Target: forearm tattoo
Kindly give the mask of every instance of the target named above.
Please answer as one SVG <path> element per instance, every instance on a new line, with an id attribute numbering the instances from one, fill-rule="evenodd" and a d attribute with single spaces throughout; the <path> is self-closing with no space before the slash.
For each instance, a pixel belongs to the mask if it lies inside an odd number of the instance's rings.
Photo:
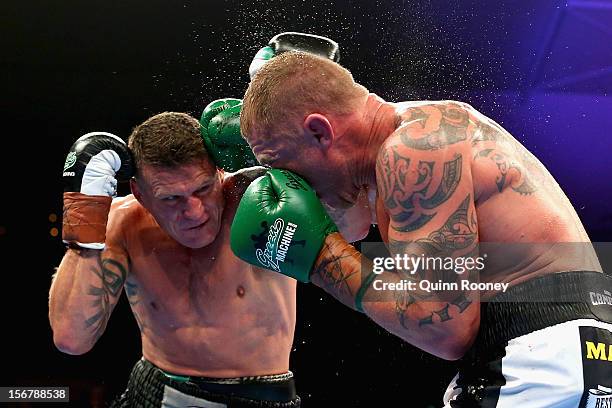
<path id="1" fill-rule="evenodd" d="M 322 281 L 322 288 L 337 297 L 342 298 L 353 298 L 355 294 L 351 289 L 348 283 L 348 279 L 355 275 L 360 273 L 361 264 L 359 255 L 355 249 L 343 240 L 326 239 L 326 240 L 313 269 L 311 277 L 316 276 Z"/>
<path id="2" fill-rule="evenodd" d="M 88 294 L 94 297 L 91 304 L 95 309 L 94 314 L 85 321 L 85 325 L 92 330 L 95 340 L 99 339 L 105 329 L 112 310 L 111 296 L 115 300 L 120 294 L 121 289 L 126 279 L 127 270 L 120 262 L 107 258 L 99 261 L 99 268 L 91 268 L 91 272 L 95 274 L 99 279 L 99 285 L 90 285 Z"/>
<path id="3" fill-rule="evenodd" d="M 464 292 L 458 294 L 456 298 L 446 304 L 438 310 L 433 311 L 428 315 L 419 319 L 418 320 L 418 327 L 434 323 L 434 316 L 437 316 L 437 321 L 442 322 L 452 320 L 449 310 L 454 307 L 458 312 L 460 314 L 464 312 L 472 302 Z M 409 321 L 407 312 L 410 306 L 416 302 L 416 299 L 409 291 L 403 292 L 398 291 L 396 295 L 396 304 L 395 309 L 398 320 L 402 327 L 409 329 Z"/>

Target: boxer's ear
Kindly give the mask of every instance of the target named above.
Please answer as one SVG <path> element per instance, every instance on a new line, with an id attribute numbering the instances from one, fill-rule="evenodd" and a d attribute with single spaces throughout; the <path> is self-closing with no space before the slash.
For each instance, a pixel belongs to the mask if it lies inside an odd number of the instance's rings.
<path id="1" fill-rule="evenodd" d="M 304 120 L 303 129 L 305 134 L 310 140 L 321 145 L 326 150 L 332 145 L 334 137 L 333 127 L 327 117 L 318 113 L 309 114 Z"/>
<path id="2" fill-rule="evenodd" d="M 130 188 L 132 193 L 137 200 L 141 203 L 142 203 L 142 194 L 138 185 L 138 183 L 134 176 L 130 180 Z"/>

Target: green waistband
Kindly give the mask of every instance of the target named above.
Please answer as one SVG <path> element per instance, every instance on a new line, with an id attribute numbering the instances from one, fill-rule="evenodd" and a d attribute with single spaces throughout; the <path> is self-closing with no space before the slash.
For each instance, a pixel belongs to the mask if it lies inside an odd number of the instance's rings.
<path id="1" fill-rule="evenodd" d="M 293 374 L 291 371 L 281 374 L 268 375 L 250 376 L 230 378 L 218 378 L 194 376 L 187 376 L 170 373 L 158 367 L 156 367 L 165 377 L 181 383 L 192 382 L 206 382 L 218 384 L 224 384 L 228 385 L 235 384 L 242 384 L 251 382 L 272 383 L 276 383 L 286 381 L 293 378 Z"/>
<path id="2" fill-rule="evenodd" d="M 189 382 L 191 379 L 191 377 L 189 376 L 184 376 L 173 374 L 171 374 L 160 369 L 161 372 L 168 378 L 181 383 Z"/>

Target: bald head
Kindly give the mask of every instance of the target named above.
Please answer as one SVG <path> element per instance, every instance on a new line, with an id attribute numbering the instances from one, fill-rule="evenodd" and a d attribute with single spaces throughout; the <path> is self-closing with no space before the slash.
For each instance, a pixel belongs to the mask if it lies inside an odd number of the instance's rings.
<path id="1" fill-rule="evenodd" d="M 300 134 L 303 118 L 312 113 L 340 116 L 351 114 L 368 92 L 364 87 L 354 82 L 350 72 L 333 61 L 310 53 L 291 51 L 278 55 L 267 62 L 252 80 L 244 97 L 240 118 L 241 132 L 248 140 L 255 133 L 269 137 L 295 138 Z"/>

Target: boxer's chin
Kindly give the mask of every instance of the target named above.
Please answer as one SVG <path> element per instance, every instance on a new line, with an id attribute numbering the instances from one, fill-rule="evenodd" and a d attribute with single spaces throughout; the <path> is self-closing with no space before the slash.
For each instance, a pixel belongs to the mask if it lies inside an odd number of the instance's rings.
<path id="1" fill-rule="evenodd" d="M 357 229 L 351 229 L 347 231 L 340 231 L 343 237 L 347 242 L 352 243 L 363 240 L 364 239 L 368 236 L 369 232 L 369 227 L 367 230 L 363 229 L 355 230 Z"/>
<path id="2" fill-rule="evenodd" d="M 327 201 L 326 204 L 329 208 L 330 206 L 332 210 L 340 210 L 344 211 L 349 209 L 353 207 L 355 205 L 355 201 L 351 201 L 346 199 L 345 198 L 340 196 L 336 196 Z"/>
<path id="3" fill-rule="evenodd" d="M 205 223 L 196 227 L 181 231 L 178 237 L 174 238 L 182 245 L 192 249 L 198 249 L 210 245 L 217 237 L 219 233 L 219 227 L 220 223 L 218 221 L 211 218 Z"/>

